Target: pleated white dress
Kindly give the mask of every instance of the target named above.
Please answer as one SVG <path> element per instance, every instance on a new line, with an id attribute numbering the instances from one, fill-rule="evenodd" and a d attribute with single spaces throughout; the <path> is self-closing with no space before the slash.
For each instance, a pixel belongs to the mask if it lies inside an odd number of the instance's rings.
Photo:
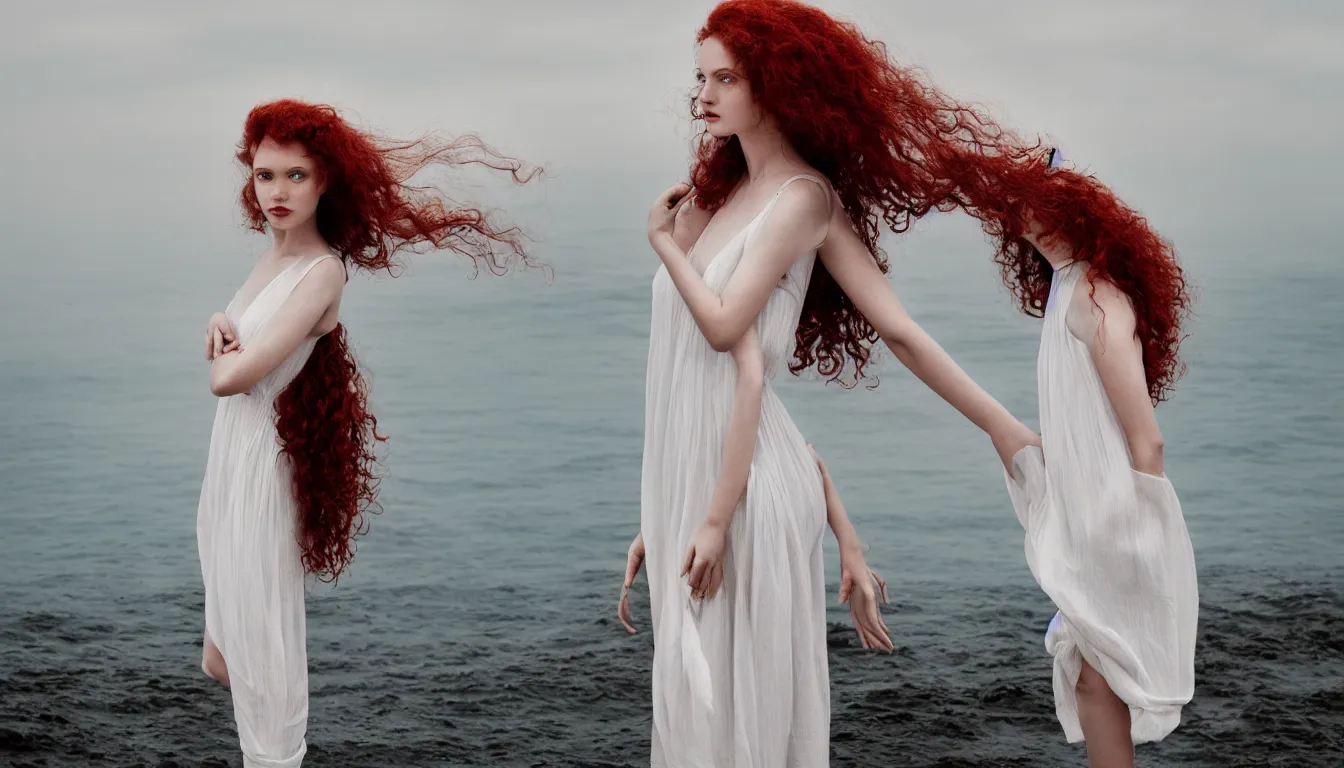
<path id="1" fill-rule="evenodd" d="M 1169 479 L 1132 470 L 1126 439 L 1103 388 L 1088 346 L 1068 329 L 1066 316 L 1075 291 L 1086 291 L 1087 262 L 1076 261 L 1056 270 L 1047 304 L 1038 361 L 1039 404 L 1043 449 L 1029 446 L 1013 458 L 1013 473 L 1006 473 L 1007 489 L 1025 533 L 1025 554 L 1033 576 L 1058 609 L 1046 632 L 1045 645 L 1054 660 L 1053 686 L 1058 718 L 1069 743 L 1083 740 L 1074 691 L 1084 658 L 1130 708 L 1133 742 L 1160 741 L 1179 724 L 1182 706 L 1192 699 L 1194 688 L 1194 653 L 1198 608 L 1195 560 L 1179 501 Z"/>
<path id="2" fill-rule="evenodd" d="M 641 492 L 641 528 L 645 543 L 654 628 L 652 764 L 655 768 L 813 768 L 829 764 L 829 704 L 822 541 L 826 520 L 823 486 L 805 441 L 771 387 L 768 378 L 787 364 L 816 255 L 802 252 L 770 296 L 755 325 L 764 350 L 767 374 L 760 424 L 745 499 L 733 516 L 722 590 L 713 600 L 695 605 L 679 567 L 690 538 L 706 514 L 720 465 L 737 375 L 731 355 L 712 350 L 664 268 L 654 278 L 646 395 L 646 419 Z M 720 292 L 780 195 L 778 191 L 761 212 L 706 265 L 704 277 L 710 288 Z"/>
<path id="3" fill-rule="evenodd" d="M 302 369 L 317 342 L 315 337 L 306 340 L 278 367 L 245 393 L 219 399 L 198 511 L 198 546 L 205 589 L 205 629 L 227 663 L 236 720 L 245 768 L 298 768 L 304 756 L 308 706 L 304 574 L 296 533 L 297 511 L 288 468 L 277 441 L 275 399 Z M 292 265 L 280 273 L 239 313 L 236 295 L 225 310 L 244 348 L 260 332 L 316 263 L 335 256 L 328 255 Z"/>

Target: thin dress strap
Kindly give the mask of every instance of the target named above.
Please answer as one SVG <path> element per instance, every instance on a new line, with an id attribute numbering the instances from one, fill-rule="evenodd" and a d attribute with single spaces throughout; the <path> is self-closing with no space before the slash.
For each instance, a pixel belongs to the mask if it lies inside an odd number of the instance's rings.
<path id="1" fill-rule="evenodd" d="M 826 197 L 828 210 L 828 219 L 830 214 L 831 198 L 829 185 L 822 179 L 810 174 L 799 174 L 788 179 L 782 183 L 770 201 L 760 215 L 762 219 L 766 217 L 785 189 L 797 180 L 804 179 L 815 183 L 822 187 Z"/>
<path id="2" fill-rule="evenodd" d="M 826 196 L 828 211 L 828 223 L 830 214 L 831 202 L 830 186 L 819 177 L 808 174 L 798 174 L 784 181 L 771 199 L 758 215 L 753 223 L 759 228 L 761 222 L 767 218 L 769 213 L 785 189 L 794 182 L 800 179 L 804 179 L 819 184 Z"/>
<path id="3" fill-rule="evenodd" d="M 315 259 L 306 266 L 302 272 L 294 282 L 295 287 L 299 283 L 301 283 L 311 270 L 319 263 L 325 260 L 338 258 L 334 255 L 330 254 L 325 254 Z"/>

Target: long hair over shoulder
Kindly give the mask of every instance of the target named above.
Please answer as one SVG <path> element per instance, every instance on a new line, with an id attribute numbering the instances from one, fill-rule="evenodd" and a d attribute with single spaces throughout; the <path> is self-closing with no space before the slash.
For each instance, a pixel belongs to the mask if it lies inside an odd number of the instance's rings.
<path id="1" fill-rule="evenodd" d="M 1044 235 L 1068 246 L 1076 259 L 1086 261 L 1090 296 L 1095 294 L 1095 282 L 1107 281 L 1127 296 L 1133 308 L 1150 398 L 1156 403 L 1166 400 L 1186 368 L 1179 358 L 1183 321 L 1188 317 L 1192 302 L 1190 290 L 1172 244 L 1155 231 L 1144 216 L 1120 200 L 1111 189 L 1092 176 L 1063 168 L 1052 168 L 1041 154 L 1026 163 L 1010 162 L 1005 159 L 950 154 L 944 161 L 960 180 L 966 205 L 997 244 L 994 260 L 1000 266 L 1003 280 L 1024 314 L 1043 317 L 1054 272 L 1049 262 L 1024 236 L 1028 221 L 1035 220 L 1042 227 Z"/>

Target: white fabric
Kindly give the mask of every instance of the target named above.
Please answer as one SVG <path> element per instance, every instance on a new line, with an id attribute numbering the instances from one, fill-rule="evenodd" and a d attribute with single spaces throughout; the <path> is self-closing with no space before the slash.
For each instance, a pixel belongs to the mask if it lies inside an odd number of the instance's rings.
<path id="1" fill-rule="evenodd" d="M 1059 610 L 1045 635 L 1047 651 L 1055 658 L 1053 682 L 1057 715 L 1069 742 L 1082 741 L 1075 691 L 1084 658 L 1130 708 L 1133 742 L 1160 741 L 1179 724 L 1181 707 L 1193 697 L 1198 596 L 1193 551 L 1176 494 L 1168 479 L 1133 471 L 1125 437 L 1104 390 L 1087 345 L 1071 333 L 1065 319 L 1076 286 L 1085 291 L 1086 262 L 1073 262 L 1056 271 L 1046 309 L 1038 361 L 1039 404 L 1043 450 L 1029 446 L 1014 456 L 1012 474 L 1006 473 L 1008 491 L 1025 533 L 1025 552 L 1032 574 Z"/>
<path id="2" fill-rule="evenodd" d="M 755 324 L 764 350 L 767 375 L 759 429 L 745 498 L 733 516 L 722 589 L 712 601 L 693 605 L 679 566 L 692 534 L 705 517 L 720 466 L 736 378 L 732 355 L 712 350 L 664 268 L 654 278 L 646 395 L 646 419 L 641 492 L 641 529 L 645 540 L 654 629 L 652 766 L 656 768 L 812 768 L 829 764 L 829 705 L 822 540 L 825 523 L 825 500 L 819 472 L 803 438 L 769 384 L 769 377 L 787 364 L 816 252 L 801 253 L 769 298 Z M 778 191 L 762 211 L 706 265 L 704 278 L 713 291 L 721 291 L 780 195 Z"/>
<path id="3" fill-rule="evenodd" d="M 289 471 L 277 441 L 275 400 L 305 365 L 317 340 L 310 337 L 248 393 L 219 398 L 198 512 L 198 546 L 205 588 L 205 631 L 226 661 L 245 768 L 299 768 L 306 750 L 305 736 L 308 710 L 304 574 L 296 533 L 297 511 Z M 308 272 L 328 255 L 306 262 L 297 262 L 277 275 L 240 314 L 234 299 L 225 310 L 243 347 L 257 336 Z"/>

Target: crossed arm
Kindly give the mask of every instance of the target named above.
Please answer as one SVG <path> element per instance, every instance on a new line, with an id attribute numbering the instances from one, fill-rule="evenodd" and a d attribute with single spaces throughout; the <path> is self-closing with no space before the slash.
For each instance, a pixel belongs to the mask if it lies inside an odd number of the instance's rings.
<path id="1" fill-rule="evenodd" d="M 246 348 L 239 347 L 215 358 L 210 364 L 210 390 L 218 398 L 247 392 L 269 373 L 277 368 L 307 337 L 329 333 L 336 325 L 340 299 L 345 282 L 345 271 L 339 259 L 330 259 L 318 264 L 304 277 L 272 318 Z"/>

